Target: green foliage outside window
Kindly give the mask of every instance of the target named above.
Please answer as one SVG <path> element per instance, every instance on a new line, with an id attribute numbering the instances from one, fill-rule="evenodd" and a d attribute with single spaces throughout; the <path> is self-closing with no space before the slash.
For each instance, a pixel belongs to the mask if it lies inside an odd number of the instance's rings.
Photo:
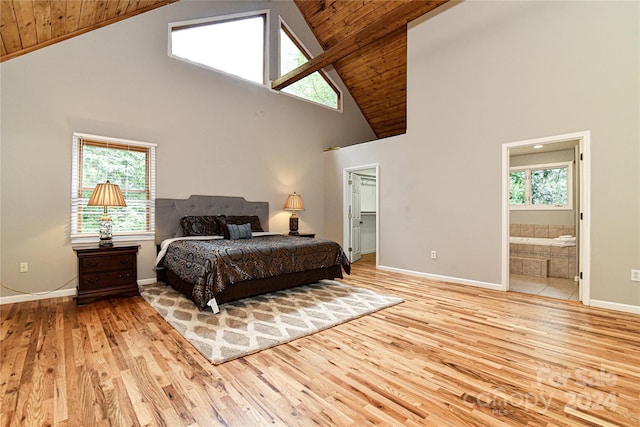
<path id="1" fill-rule="evenodd" d="M 510 204 L 514 205 L 524 205 L 526 201 L 525 187 L 525 183 L 526 177 L 525 171 L 512 171 L 510 174 Z"/>
<path id="2" fill-rule="evenodd" d="M 510 192 L 509 197 L 511 206 L 523 208 L 532 207 L 558 207 L 565 208 L 571 205 L 569 198 L 571 193 L 569 187 L 571 180 L 569 174 L 570 173 L 569 166 L 565 164 L 559 166 L 555 165 L 541 165 L 538 167 L 529 167 L 525 169 L 519 169 L 510 171 Z"/>
<path id="3" fill-rule="evenodd" d="M 83 147 L 82 156 L 82 197 L 88 201 L 97 184 L 102 183 L 108 180 L 113 184 L 119 185 L 128 207 L 108 207 L 109 216 L 113 219 L 113 231 L 147 231 L 147 207 L 141 202 L 147 200 L 147 151 L 128 150 L 127 148 L 96 146 L 87 144 Z M 83 203 L 82 210 L 82 232 L 90 233 L 99 231 L 99 222 L 104 210 L 103 207 L 87 206 Z"/>
<path id="4" fill-rule="evenodd" d="M 324 76 L 320 72 L 316 72 L 286 87 L 281 91 L 333 108 L 337 109 L 339 100 L 337 91 L 329 84 Z M 281 76 L 309 61 L 307 57 L 289 36 L 285 30 L 281 29 L 280 34 L 280 66 Z"/>
<path id="5" fill-rule="evenodd" d="M 562 168 L 531 170 L 531 204 L 536 205 L 563 205 L 567 204 L 567 167 Z"/>

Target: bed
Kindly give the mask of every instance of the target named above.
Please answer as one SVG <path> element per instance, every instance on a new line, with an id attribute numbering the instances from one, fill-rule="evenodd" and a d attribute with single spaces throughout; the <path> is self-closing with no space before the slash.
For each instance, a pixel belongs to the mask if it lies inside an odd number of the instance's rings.
<path id="1" fill-rule="evenodd" d="M 187 199 L 156 199 L 155 213 L 156 243 L 158 250 L 156 265 L 158 280 L 166 283 L 192 300 L 201 310 L 210 307 L 216 313 L 218 305 L 248 297 L 316 282 L 322 279 L 343 278 L 342 272 L 350 273 L 349 261 L 339 244 L 329 240 L 285 235 L 269 232 L 269 207 L 267 202 L 252 202 L 240 197 L 194 195 Z"/>

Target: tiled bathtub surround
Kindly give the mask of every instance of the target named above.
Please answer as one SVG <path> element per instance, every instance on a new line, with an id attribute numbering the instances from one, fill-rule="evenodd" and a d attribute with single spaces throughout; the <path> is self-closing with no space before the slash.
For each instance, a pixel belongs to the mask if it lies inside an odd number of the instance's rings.
<path id="1" fill-rule="evenodd" d="M 573 278 L 577 275 L 576 247 L 561 247 L 542 245 L 516 244 L 510 243 L 510 273 L 539 277 L 552 277 Z M 538 224 L 510 224 L 510 235 L 517 237 L 533 237 L 554 238 L 564 235 L 576 236 L 574 226 Z"/>
<path id="2" fill-rule="evenodd" d="M 565 235 L 575 236 L 575 227 L 572 225 L 562 225 L 540 224 L 510 224 L 510 236 L 519 237 L 530 237 L 553 238 Z"/>

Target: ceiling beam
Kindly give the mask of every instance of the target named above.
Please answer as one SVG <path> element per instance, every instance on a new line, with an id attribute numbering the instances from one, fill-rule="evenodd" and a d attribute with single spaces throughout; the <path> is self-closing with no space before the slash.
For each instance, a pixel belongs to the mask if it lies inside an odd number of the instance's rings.
<path id="1" fill-rule="evenodd" d="M 277 79 L 272 84 L 272 89 L 280 90 L 331 64 L 384 37 L 401 27 L 405 26 L 411 21 L 442 5 L 450 0 L 425 1 L 421 0 L 410 0 L 388 13 L 358 32 L 342 40 L 319 55 Z"/>

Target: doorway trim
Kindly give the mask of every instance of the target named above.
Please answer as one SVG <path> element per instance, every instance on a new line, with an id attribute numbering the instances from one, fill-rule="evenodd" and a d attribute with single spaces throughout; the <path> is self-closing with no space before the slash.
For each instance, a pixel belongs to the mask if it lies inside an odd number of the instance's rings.
<path id="1" fill-rule="evenodd" d="M 502 275 L 502 290 L 509 291 L 509 225 L 510 221 L 509 190 L 509 150 L 513 148 L 578 140 L 579 156 L 575 163 L 580 162 L 579 168 L 579 216 L 583 219 L 579 221 L 578 257 L 580 293 L 580 299 L 584 305 L 590 305 L 591 226 L 590 217 L 591 182 L 591 158 L 590 154 L 591 133 L 589 130 L 580 132 L 506 143 L 502 144 Z"/>
<path id="2" fill-rule="evenodd" d="M 375 169 L 376 181 L 375 195 L 376 217 L 375 227 L 376 231 L 376 243 L 375 241 L 376 252 L 375 261 L 376 269 L 379 265 L 379 226 L 380 222 L 379 195 L 380 184 L 379 163 L 371 164 L 351 167 L 343 169 L 343 244 L 343 248 L 347 248 L 351 247 L 350 236 L 350 226 L 349 209 L 351 197 L 351 190 L 349 184 L 349 174 L 354 172 Z M 351 260 L 351 254 L 347 255 Z"/>

